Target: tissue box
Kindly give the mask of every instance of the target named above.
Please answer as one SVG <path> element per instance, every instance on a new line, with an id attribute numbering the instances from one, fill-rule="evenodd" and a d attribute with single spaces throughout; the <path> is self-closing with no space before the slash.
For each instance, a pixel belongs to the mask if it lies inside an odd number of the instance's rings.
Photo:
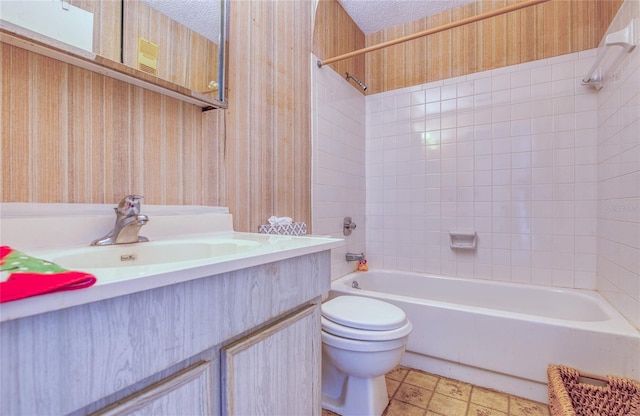
<path id="1" fill-rule="evenodd" d="M 263 225 L 259 225 L 258 232 L 263 234 L 284 235 L 299 236 L 306 235 L 306 223 L 302 222 L 295 222 L 291 224 L 281 225 L 273 225 L 267 224 Z"/>

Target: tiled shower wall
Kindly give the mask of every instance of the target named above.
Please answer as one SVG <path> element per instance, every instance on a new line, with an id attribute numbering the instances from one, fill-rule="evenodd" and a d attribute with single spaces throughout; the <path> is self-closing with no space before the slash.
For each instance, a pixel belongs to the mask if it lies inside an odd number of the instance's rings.
<path id="1" fill-rule="evenodd" d="M 640 328 L 640 48 L 636 47 L 623 61 L 616 77 L 604 85 L 598 96 L 598 211 L 597 258 L 598 289 L 615 307 Z M 610 27 L 608 33 L 621 30 L 634 16 L 640 24 L 640 2 L 626 0 Z"/>
<path id="2" fill-rule="evenodd" d="M 616 78 L 598 92 L 579 83 L 597 56 L 596 49 L 370 96 L 366 100 L 366 247 L 368 262 L 373 267 L 581 288 L 597 289 L 622 313 L 640 328 L 640 109 L 640 47 L 625 58 Z M 313 219 L 314 233 L 343 237 L 340 226 L 343 216 L 352 214 L 360 228 L 345 240 L 345 246 L 333 251 L 333 279 L 352 271 L 355 265 L 344 262 L 345 251 L 363 251 L 365 161 L 358 153 L 364 148 L 363 125 L 364 97 L 330 68 L 317 69 L 313 64 L 314 120 Z M 478 251 L 456 252 L 449 248 L 448 230 L 472 230 L 478 232 Z M 639 3 L 626 0 L 608 33 L 622 28 L 632 16 L 640 17 Z"/>
<path id="3" fill-rule="evenodd" d="M 344 246 L 332 250 L 332 279 L 340 277 L 354 270 L 357 266 L 357 262 L 345 262 L 345 252 L 365 252 L 365 97 L 330 67 L 318 68 L 315 64 L 317 58 L 314 57 L 312 68 L 313 88 L 313 163 L 312 176 L 313 180 L 312 205 L 313 233 L 319 235 L 326 235 L 344 239 Z M 350 236 L 343 236 L 343 217 L 351 217 L 357 226 Z"/>
<path id="4" fill-rule="evenodd" d="M 577 288 L 596 288 L 597 151 L 598 139 L 597 113 L 598 95 L 594 88 L 582 86 L 580 81 L 595 59 L 595 49 L 373 95 L 367 97 L 366 172 L 367 255 L 372 267 Z M 454 250 L 449 247 L 449 231 L 477 232 L 477 250 Z"/>

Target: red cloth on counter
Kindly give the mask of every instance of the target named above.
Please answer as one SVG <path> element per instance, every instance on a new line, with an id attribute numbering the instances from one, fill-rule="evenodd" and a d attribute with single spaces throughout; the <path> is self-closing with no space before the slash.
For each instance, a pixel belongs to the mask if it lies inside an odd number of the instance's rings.
<path id="1" fill-rule="evenodd" d="M 97 280 L 94 276 L 88 273 L 77 271 L 70 271 L 50 262 L 29 256 L 8 246 L 0 246 L 0 272 L 9 274 L 7 280 L 0 282 L 0 303 L 6 302 L 43 294 L 61 291 L 81 289 L 92 286 Z"/>

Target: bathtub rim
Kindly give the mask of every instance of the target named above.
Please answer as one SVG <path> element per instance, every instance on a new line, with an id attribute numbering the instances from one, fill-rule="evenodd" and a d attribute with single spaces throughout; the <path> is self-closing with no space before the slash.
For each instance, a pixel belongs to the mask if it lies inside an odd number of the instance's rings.
<path id="1" fill-rule="evenodd" d="M 498 317 L 508 317 L 515 320 L 534 321 L 567 328 L 576 328 L 601 332 L 614 335 L 620 335 L 640 339 L 640 329 L 635 327 L 632 323 L 611 305 L 601 294 L 594 290 L 546 286 L 527 283 L 500 281 L 485 279 L 448 276 L 425 273 L 384 269 L 372 269 L 368 271 L 356 271 L 340 277 L 332 281 L 328 298 L 334 297 L 337 292 L 348 294 L 363 294 L 377 298 L 385 298 L 417 304 L 425 304 L 450 310 L 458 310 L 462 309 L 481 314 Z M 387 274 L 405 274 L 442 280 L 480 284 L 491 286 L 502 286 L 552 291 L 558 293 L 567 293 L 584 297 L 597 304 L 607 316 L 608 320 L 592 321 L 582 321 L 562 319 L 497 309 L 420 298 L 362 289 L 354 289 L 349 282 L 356 280 L 358 276 L 365 276 L 371 272 Z M 384 296 L 375 296 L 381 292 Z"/>

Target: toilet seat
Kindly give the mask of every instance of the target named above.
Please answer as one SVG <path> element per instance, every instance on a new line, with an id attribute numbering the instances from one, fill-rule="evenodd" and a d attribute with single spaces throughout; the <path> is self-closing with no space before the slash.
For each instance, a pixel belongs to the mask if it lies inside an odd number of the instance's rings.
<path id="1" fill-rule="evenodd" d="M 322 331 L 339 337 L 346 338 L 358 341 L 387 341 L 401 338 L 409 334 L 412 329 L 411 323 L 407 321 L 405 325 L 395 329 L 384 331 L 365 330 L 343 326 L 328 319 L 323 316 L 321 319 L 321 325 Z"/>
<path id="2" fill-rule="evenodd" d="M 323 348 L 329 346 L 354 353 L 357 352 L 379 352 L 392 350 L 402 348 L 406 345 L 408 338 L 408 334 L 402 337 L 386 340 L 375 340 L 371 341 L 352 339 L 339 336 L 329 333 L 326 331 L 321 331 L 321 337 Z"/>
<path id="3" fill-rule="evenodd" d="M 412 327 L 403 310 L 391 304 L 370 298 L 355 296 L 340 296 L 324 303 L 321 308 L 322 312 L 322 330 L 337 336 L 357 340 L 383 341 L 401 338 L 407 335 L 411 332 Z"/>

